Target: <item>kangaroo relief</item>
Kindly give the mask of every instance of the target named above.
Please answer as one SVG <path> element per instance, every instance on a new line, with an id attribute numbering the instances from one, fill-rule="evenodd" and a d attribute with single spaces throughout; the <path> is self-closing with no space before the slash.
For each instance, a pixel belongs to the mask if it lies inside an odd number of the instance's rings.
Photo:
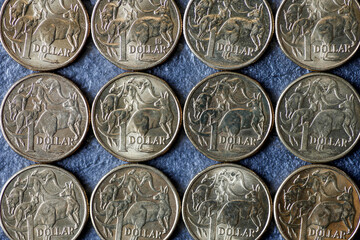
<path id="1" fill-rule="evenodd" d="M 243 75 L 229 72 L 224 72 L 211 75 L 206 78 L 193 88 L 186 101 L 184 111 L 184 126 L 187 135 L 195 147 L 209 158 L 219 161 L 236 161 L 253 154 L 263 143 L 267 137 L 273 123 L 272 108 L 271 103 L 266 94 L 258 83 L 251 79 Z"/>
<path id="2" fill-rule="evenodd" d="M 9 91 L 4 99 L 1 111 L 1 122 L 2 130 L 5 138 L 11 147 L 19 154 L 31 160 L 39 162 L 52 162 L 63 158 L 73 153 L 81 143 L 85 136 L 89 125 L 89 111 L 87 101 L 78 88 L 70 81 L 58 75 L 47 73 L 39 73 L 30 75 L 18 81 Z"/>
<path id="3" fill-rule="evenodd" d="M 99 236 L 103 239 L 128 239 L 135 240 L 147 238 L 150 239 L 168 239 L 176 225 L 180 212 L 180 201 L 175 189 L 166 177 L 158 170 L 149 166 L 145 166 L 126 164 L 112 170 L 102 178 L 93 192 L 90 203 L 91 207 L 91 216 L 93 224 Z M 113 196 L 105 198 L 103 196 Z"/>
<path id="4" fill-rule="evenodd" d="M 82 187 L 74 176 L 62 169 L 54 166 L 38 164 L 23 169 L 14 175 L 4 187 L 0 201 L 1 211 L 1 216 L 0 221 L 4 231 L 10 239 L 48 239 L 59 238 L 67 240 L 77 239 L 87 220 L 88 208 L 86 195 Z M 20 200 L 14 202 L 16 194 Z M 13 189 L 17 189 L 16 193 Z"/>
<path id="5" fill-rule="evenodd" d="M 360 132 L 360 125 L 356 113 L 359 109 L 360 105 L 360 99 L 354 88 L 343 79 L 330 74 L 314 73 L 305 75 L 294 82 L 284 91 L 278 103 L 276 111 L 276 127 L 280 138 L 287 148 L 296 155 L 302 159 L 312 162 L 327 162 L 341 157 L 351 150 L 358 140 Z"/>
<path id="6" fill-rule="evenodd" d="M 93 104 L 92 123 L 95 135 L 99 142 L 111 153 L 117 157 L 129 161 L 143 161 L 151 159 L 162 154 L 167 151 L 173 141 L 179 129 L 181 112 L 180 106 L 176 97 L 166 83 L 160 79 L 148 74 L 140 73 L 126 73 L 120 75 L 113 79 L 100 90 Z"/>
<path id="7" fill-rule="evenodd" d="M 7 0 L 4 4 L 1 14 L 1 30 L 0 37 L 4 47 L 11 57 L 27 68 L 38 71 L 46 71 L 60 68 L 68 64 L 74 60 L 80 52 L 85 43 L 90 30 L 87 12 L 82 4 L 80 0 L 71 0 L 67 1 L 61 0 L 40 0 L 36 1 L 32 0 Z"/>

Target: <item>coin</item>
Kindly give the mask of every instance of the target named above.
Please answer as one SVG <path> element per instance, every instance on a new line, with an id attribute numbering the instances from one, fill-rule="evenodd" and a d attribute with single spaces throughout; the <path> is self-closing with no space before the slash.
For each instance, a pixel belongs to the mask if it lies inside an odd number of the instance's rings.
<path id="1" fill-rule="evenodd" d="M 218 164 L 209 167 L 195 176 L 191 181 L 186 190 L 183 200 L 182 212 L 183 220 L 189 232 L 194 239 L 201 240 L 250 239 L 259 239 L 266 229 L 270 221 L 271 216 L 272 202 L 268 188 L 260 178 L 252 171 L 244 167 L 233 164 Z"/>
<path id="2" fill-rule="evenodd" d="M 231 70 L 241 68 L 253 63 L 263 54 L 271 39 L 274 27 L 273 16 L 269 4 L 264 0 L 223 1 L 201 0 L 191 0 L 188 4 L 185 12 L 184 21 L 184 35 L 187 43 L 193 53 L 202 61 L 209 66 L 214 68 Z"/>
<path id="3" fill-rule="evenodd" d="M 281 185 L 276 194 L 274 205 L 274 213 L 277 227 L 282 235 L 286 240 L 297 239 L 317 240 L 342 239 L 353 239 L 360 223 L 360 194 L 358 188 L 354 183 L 344 172 L 337 168 L 324 165 L 310 165 L 299 168 L 289 175 Z"/>
<path id="4" fill-rule="evenodd" d="M 120 68 L 132 70 L 144 70 L 155 66 L 165 61 L 174 50 L 181 34 L 181 15 L 174 1 L 172 0 L 155 0 L 133 1 L 111 0 L 98 0 L 94 8 L 91 23 L 93 41 L 101 54 L 111 62 Z"/>
<path id="5" fill-rule="evenodd" d="M 52 70 L 63 67 L 71 63 L 77 57 L 84 46 L 90 30 L 89 18 L 85 8 L 80 0 L 51 0 L 41 0 L 37 1 L 29 0 L 6 0 L 2 6 L 0 19 L 0 39 L 5 49 L 12 58 L 26 68 L 37 71 L 45 71 Z"/>
<path id="6" fill-rule="evenodd" d="M 168 239 L 174 230 L 178 221 L 180 213 L 180 200 L 175 188 L 164 174 L 152 167 L 139 164 L 126 164 L 115 168 L 105 175 L 97 185 L 92 194 L 90 205 L 90 213 L 93 225 L 97 233 L 101 239 Z"/>
<path id="7" fill-rule="evenodd" d="M 257 152 L 266 139 L 273 125 L 273 109 L 270 100 L 260 85 L 254 80 L 244 75 L 228 72 L 220 72 L 209 76 L 204 79 L 193 88 L 187 98 L 184 109 L 184 126 L 186 134 L 195 147 L 206 156 L 216 161 L 229 162 L 243 159 Z"/>
<path id="8" fill-rule="evenodd" d="M 3 229 L 7 236 L 11 239 L 76 239 L 83 229 L 88 217 L 88 204 L 86 194 L 78 180 L 70 173 L 58 167 L 42 164 L 37 164 L 25 168 L 16 173 L 5 185 L 2 190 L 1 197 L 1 215 L 0 222 Z"/>
<path id="9" fill-rule="evenodd" d="M 357 1 L 353 0 L 336 1 L 326 0 L 322 2 L 314 0 L 299 0 L 295 1 L 291 0 L 284 0 L 278 10 L 276 17 L 276 35 L 281 48 L 288 58 L 300 66 L 311 70 L 320 71 L 325 71 L 340 66 L 355 54 L 360 44 L 360 28 L 358 27 L 360 20 L 360 6 Z"/>
<path id="10" fill-rule="evenodd" d="M 14 151 L 26 158 L 30 160 L 43 163 L 56 161 L 71 155 L 80 145 L 84 139 L 90 124 L 89 122 L 90 116 L 88 104 L 86 99 L 80 90 L 74 83 L 67 79 L 58 75 L 49 73 L 35 73 L 27 76 L 16 82 L 9 90 L 2 103 L 0 124 L 4 137 Z"/>
<path id="11" fill-rule="evenodd" d="M 342 157 L 348 153 L 356 144 L 360 136 L 360 125 L 358 113 L 360 110 L 360 97 L 354 88 L 347 82 L 343 79 L 334 75 L 323 73 L 311 73 L 303 76 L 291 83 L 283 92 L 277 104 L 275 117 L 276 129 L 279 137 L 285 146 L 294 154 L 303 160 L 314 163 L 322 163 L 331 161 Z"/>

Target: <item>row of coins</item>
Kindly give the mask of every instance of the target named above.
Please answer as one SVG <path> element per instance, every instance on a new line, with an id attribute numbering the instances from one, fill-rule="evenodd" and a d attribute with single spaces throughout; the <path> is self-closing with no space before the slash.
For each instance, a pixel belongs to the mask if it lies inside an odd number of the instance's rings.
<path id="1" fill-rule="evenodd" d="M 189 232 L 194 239 L 205 240 L 232 239 L 259 239 L 266 229 L 270 222 L 272 211 L 278 228 L 285 239 L 317 239 L 321 238 L 352 239 L 360 225 L 360 193 L 353 181 L 343 172 L 336 168 L 323 165 L 311 165 L 302 167 L 290 174 L 277 191 L 273 205 L 269 190 L 263 181 L 252 171 L 239 165 L 229 164 L 219 164 L 210 167 L 196 175 L 189 185 L 183 198 L 182 213 L 183 220 Z M 126 164 L 113 169 L 102 178 L 93 191 L 90 202 L 90 214 L 93 225 L 101 239 L 136 239 L 140 238 L 169 239 L 177 224 L 180 214 L 180 199 L 175 188 L 165 175 L 155 168 L 138 164 Z M 76 239 L 80 234 L 87 220 L 89 210 L 86 194 L 78 180 L 70 173 L 58 167 L 38 163 L 23 169 L 14 175 L 4 186 L 1 195 L 1 213 L 0 224 L 10 239 L 49 239 L 53 237 L 61 237 L 61 239 Z"/>
<path id="2" fill-rule="evenodd" d="M 181 34 L 181 16 L 174 0 L 145 1 L 99 0 L 94 7 L 91 24 L 93 40 L 101 54 L 118 67 L 125 69 L 138 70 L 148 69 L 163 62 L 173 51 Z M 80 0 L 62 1 L 31 1 L 7 0 L 3 5 L 1 13 L 0 38 L 6 50 L 17 62 L 32 70 L 51 70 L 65 66 L 75 59 L 83 47 L 90 31 L 88 15 Z M 190 48 L 196 56 L 211 67 L 219 69 L 237 69 L 251 64 L 263 54 L 273 35 L 274 23 L 271 10 L 266 0 L 241 1 L 237 2 L 202 0 L 191 0 L 184 15 L 184 35 Z M 360 43 L 359 39 L 360 5 L 354 0 L 346 0 L 342 3 L 331 1 L 325 3 L 326 7 L 316 1 L 310 3 L 306 0 L 299 2 L 284 0 L 278 10 L 276 18 L 276 34 L 280 45 L 285 54 L 297 64 L 308 69 L 322 71 L 337 67 L 349 59 L 356 51 Z"/>

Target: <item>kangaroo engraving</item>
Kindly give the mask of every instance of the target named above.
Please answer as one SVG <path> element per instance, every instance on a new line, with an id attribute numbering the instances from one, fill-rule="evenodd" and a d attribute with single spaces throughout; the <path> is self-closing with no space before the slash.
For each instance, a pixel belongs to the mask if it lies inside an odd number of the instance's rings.
<path id="1" fill-rule="evenodd" d="M 130 117 L 130 114 L 133 109 L 132 104 L 125 99 L 124 98 L 125 107 L 123 108 L 116 109 L 110 112 L 109 116 L 108 114 L 107 122 L 108 126 L 107 133 L 111 133 L 114 128 L 114 127 L 118 127 L 118 128 L 123 124 L 127 122 Z"/>
<path id="2" fill-rule="evenodd" d="M 286 26 L 286 29 L 290 31 L 293 27 L 295 22 L 300 19 L 302 13 L 305 6 L 307 2 L 307 0 L 305 0 L 301 3 L 294 3 L 289 6 L 287 10 L 283 10 L 284 18 Z"/>
<path id="3" fill-rule="evenodd" d="M 13 5 L 9 5 L 9 17 L 10 15 L 9 23 L 12 25 L 14 25 L 20 16 L 25 16 L 25 15 L 29 7 L 29 6 L 33 1 L 34 0 L 30 0 L 29 2 L 25 0 L 17 0 Z"/>
<path id="4" fill-rule="evenodd" d="M 208 200 L 210 193 L 211 189 L 215 184 L 216 177 L 210 177 L 206 174 L 202 180 L 201 179 L 201 184 L 195 190 L 192 190 L 191 196 L 193 204 L 193 209 L 194 211 L 198 210 L 201 203 Z"/>
<path id="5" fill-rule="evenodd" d="M 105 30 L 106 29 L 108 29 L 109 25 L 110 24 L 112 20 L 116 19 L 118 12 L 120 5 L 121 7 L 122 0 L 118 0 L 120 1 L 110 2 L 106 3 L 101 11 L 99 9 L 100 15 L 101 28 Z"/>
<path id="6" fill-rule="evenodd" d="M 125 178 L 125 176 L 123 176 L 118 179 L 116 174 L 114 174 L 112 178 L 109 180 L 109 184 L 105 186 L 103 190 L 101 191 L 100 192 L 100 207 L 101 209 L 105 209 L 109 202 L 115 200 L 119 190 L 122 186 L 124 182 Z"/>
<path id="7" fill-rule="evenodd" d="M 6 199 L 6 204 L 8 209 L 8 213 L 11 215 L 13 215 L 15 210 L 18 205 L 23 203 L 24 195 L 25 190 L 27 189 L 27 185 L 28 181 L 21 187 L 20 185 L 22 184 L 19 177 L 18 177 L 15 182 L 13 186 L 13 187 L 8 195 L 4 194 Z"/>
<path id="8" fill-rule="evenodd" d="M 32 89 L 34 88 L 30 88 L 29 92 L 24 96 L 23 92 L 25 91 L 25 87 L 23 83 L 18 90 L 16 95 L 13 97 L 11 101 L 9 99 L 8 101 L 10 114 L 10 118 L 11 120 L 15 120 L 17 117 L 18 113 L 25 110 L 28 100 L 32 93 Z"/>
<path id="9" fill-rule="evenodd" d="M 194 22 L 197 24 L 199 24 L 201 19 L 205 16 L 210 14 L 210 12 L 215 2 L 214 0 L 200 0 L 198 4 L 195 5 L 194 10 Z"/>

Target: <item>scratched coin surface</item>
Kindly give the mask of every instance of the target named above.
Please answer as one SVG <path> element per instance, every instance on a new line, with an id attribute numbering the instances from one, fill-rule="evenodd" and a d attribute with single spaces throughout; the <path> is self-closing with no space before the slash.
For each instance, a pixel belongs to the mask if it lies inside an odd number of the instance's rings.
<path id="1" fill-rule="evenodd" d="M 94 8 L 92 18 L 91 25 L 93 41 L 101 54 L 111 62 L 122 69 L 137 70 L 144 70 L 155 66 L 163 62 L 171 53 L 175 48 L 181 33 L 181 15 L 174 1 L 172 0 L 144 0 L 140 1 L 134 0 L 127 1 L 119 0 L 98 0 Z"/>
<path id="2" fill-rule="evenodd" d="M 354 182 L 344 172 L 337 168 L 324 165 L 308 165 L 298 169 L 289 175 L 281 185 L 276 194 L 274 204 L 274 215 L 278 229 L 282 235 L 287 240 L 320 240 L 343 239 L 353 239 L 359 227 L 360 221 L 360 194 L 358 189 Z"/>
<path id="3" fill-rule="evenodd" d="M 284 0 L 278 10 L 276 18 L 276 34 L 281 48 L 286 55 L 293 61 L 300 66 L 311 70 L 322 71 L 334 68 L 342 64 L 355 54 L 360 44 L 360 6 L 356 0 Z"/>
<path id="4" fill-rule="evenodd" d="M 282 94 L 277 104 L 275 116 L 276 128 L 279 137 L 285 146 L 294 154 L 303 160 L 314 163 L 319 163 L 328 162 L 342 157 L 348 153 L 356 144 L 360 136 L 360 123 L 359 119 L 360 103 L 360 98 L 356 91 L 348 82 L 341 78 L 334 75 L 322 73 L 311 73 L 303 76 L 291 83 Z"/>
<path id="5" fill-rule="evenodd" d="M 217 164 L 206 169 L 195 176 L 187 188 L 183 199 L 182 212 L 182 217 L 187 228 L 192 237 L 197 240 L 224 240 L 231 239 L 235 240 L 248 239 L 259 239 L 266 229 L 270 221 L 272 208 L 272 200 L 268 188 L 260 178 L 252 171 L 244 167 L 233 164 Z"/>
<path id="6" fill-rule="evenodd" d="M 14 84 L 8 92 L 3 101 L 1 108 L 1 117 L 0 122 L 4 138 L 5 138 L 13 150 L 24 157 L 33 161 L 45 163 L 46 162 L 52 162 L 66 157 L 73 153 L 80 145 L 84 139 L 90 124 L 90 112 L 87 101 L 78 87 L 72 82 L 61 76 L 49 73 L 39 73 L 26 76 Z"/>
<path id="7" fill-rule="evenodd" d="M 121 74 L 111 80 L 100 90 L 95 99 L 92 108 L 92 125 L 95 136 L 101 145 L 108 151 L 119 159 L 130 162 L 136 162 L 149 160 L 165 153 L 171 146 L 179 130 L 181 123 L 181 110 L 180 105 L 175 95 L 166 82 L 152 75 L 144 73 L 134 72 Z"/>
<path id="8" fill-rule="evenodd" d="M 5 49 L 12 58 L 25 67 L 37 71 L 46 71 L 64 67 L 73 61 L 79 54 L 85 43 L 90 31 L 90 27 L 89 18 L 85 8 L 80 0 L 6 0 L 3 4 L 0 17 L 0 38 Z"/>
<path id="9" fill-rule="evenodd" d="M 271 39 L 274 27 L 273 18 L 270 6 L 265 0 L 216 1 L 210 0 L 191 0 L 186 9 L 184 19 L 184 35 L 187 43 L 191 50 L 198 58 L 209 66 L 214 68 L 231 70 L 240 68 L 248 65 L 254 62 L 263 54 Z"/>
<path id="10" fill-rule="evenodd" d="M 90 205 L 90 213 L 93 225 L 100 238 L 105 240 L 124 240 L 135 239 L 139 240 L 150 239 L 169 239 L 177 224 L 180 213 L 180 200 L 175 188 L 164 174 L 152 167 L 138 164 L 126 164 L 115 168 L 105 175 L 100 181 L 92 193 Z"/>
<path id="11" fill-rule="evenodd" d="M 70 240 L 77 238 L 81 232 L 85 224 L 88 217 L 88 203 L 86 194 L 78 180 L 70 173 L 58 167 L 42 164 L 37 164 L 25 168 L 14 175 L 5 185 L 2 190 L 1 197 L 1 213 L 0 222 L 4 232 L 9 238 L 14 240 L 21 239 L 27 240 L 58 239 Z"/>
<path id="12" fill-rule="evenodd" d="M 207 77 L 195 86 L 190 93 L 187 98 L 184 109 L 184 126 L 186 134 L 195 147 L 206 156 L 214 160 L 224 162 L 230 162 L 240 160 L 249 156 L 257 152 L 266 139 L 272 128 L 273 122 L 273 109 L 269 98 L 260 85 L 254 80 L 242 74 L 227 72 L 220 72 Z"/>

